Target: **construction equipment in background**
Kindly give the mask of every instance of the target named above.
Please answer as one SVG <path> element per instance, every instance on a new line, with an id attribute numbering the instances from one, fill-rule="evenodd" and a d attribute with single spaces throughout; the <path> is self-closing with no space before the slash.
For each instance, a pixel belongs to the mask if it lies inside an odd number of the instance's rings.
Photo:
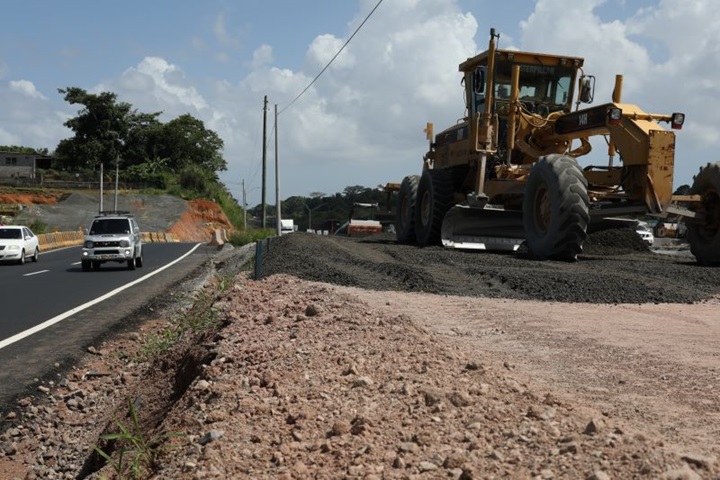
<path id="1" fill-rule="evenodd" d="M 687 234 L 687 228 L 684 223 L 675 221 L 659 221 L 655 226 L 653 230 L 656 237 L 665 238 L 685 238 Z"/>
<path id="2" fill-rule="evenodd" d="M 375 218 L 379 207 L 378 203 L 368 203 L 354 202 L 351 208 L 348 221 L 341 225 L 334 234 L 339 236 L 360 237 L 379 234 L 383 232 L 383 226 L 381 222 Z"/>
<path id="3" fill-rule="evenodd" d="M 491 29 L 488 50 L 459 64 L 463 76 L 465 112 L 463 120 L 434 136 L 431 122 L 424 129 L 431 146 L 424 156 L 421 175 L 409 175 L 402 180 L 398 196 L 395 226 L 399 242 L 467 249 L 515 250 L 525 242 L 531 255 L 537 259 L 576 260 L 589 231 L 607 226 L 606 218 L 672 214 L 684 217 L 692 252 L 700 264 L 720 264 L 720 163 L 709 164 L 696 175 L 688 196 L 673 195 L 675 133 L 659 124 L 666 121 L 674 130 L 683 127 L 684 113 L 662 114 L 645 113 L 637 105 L 622 103 L 622 76 L 616 76 L 612 102 L 580 110 L 580 105 L 593 103 L 596 77 L 583 73 L 583 58 L 497 49 L 495 29 Z M 591 153 L 594 138 L 607 143 L 607 162 L 581 167 L 577 160 Z"/>
<path id="4" fill-rule="evenodd" d="M 384 192 L 386 195 L 383 203 L 357 202 L 353 203 L 348 216 L 348 221 L 341 225 L 335 233 L 337 235 L 355 237 L 373 235 L 381 233 L 395 233 L 395 212 L 393 206 L 393 197 L 400 189 L 400 183 L 387 183 L 384 185 L 379 185 L 378 190 Z"/>

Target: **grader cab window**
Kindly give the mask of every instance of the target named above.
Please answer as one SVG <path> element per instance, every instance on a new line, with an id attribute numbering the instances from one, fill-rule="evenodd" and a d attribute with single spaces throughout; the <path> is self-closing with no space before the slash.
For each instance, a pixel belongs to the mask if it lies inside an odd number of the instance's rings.
<path id="1" fill-rule="evenodd" d="M 571 84 L 574 72 L 572 68 L 554 65 L 544 65 L 520 64 L 519 99 L 528 109 L 533 110 L 543 103 L 551 111 L 560 110 L 568 104 Z M 496 98 L 503 99 L 506 91 L 509 92 L 513 62 L 499 62 L 497 70 L 496 83 Z"/>

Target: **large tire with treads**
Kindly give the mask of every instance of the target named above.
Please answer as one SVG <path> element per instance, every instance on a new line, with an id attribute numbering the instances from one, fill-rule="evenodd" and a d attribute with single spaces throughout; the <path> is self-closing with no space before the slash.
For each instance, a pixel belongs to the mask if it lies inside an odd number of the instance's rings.
<path id="1" fill-rule="evenodd" d="M 398 195 L 395 219 L 396 238 L 399 243 L 408 244 L 412 244 L 416 242 L 415 229 L 415 208 L 417 197 L 418 186 L 420 175 L 413 175 L 403 178 Z"/>
<path id="2" fill-rule="evenodd" d="M 587 192 L 587 182 L 577 162 L 568 155 L 552 154 L 540 158 L 531 171 L 525 189 L 523 201 L 523 224 L 527 245 L 534 258 L 573 261 L 582 250 L 582 246 L 587 236 L 587 228 L 589 221 L 589 198 Z"/>
<path id="3" fill-rule="evenodd" d="M 415 210 L 415 228 L 417 244 L 421 246 L 441 245 L 441 229 L 444 216 L 453 205 L 453 180 L 451 172 L 443 169 L 435 170 L 428 169 L 423 172 L 418 185 L 417 198 Z"/>
<path id="4" fill-rule="evenodd" d="M 691 252 L 695 257 L 698 263 L 702 265 L 720 265 L 720 163 L 709 163 L 694 177 L 690 195 L 701 195 L 701 210 L 704 215 L 704 220 L 698 223 L 694 222 L 687 222 L 687 239 L 690 245 Z"/>

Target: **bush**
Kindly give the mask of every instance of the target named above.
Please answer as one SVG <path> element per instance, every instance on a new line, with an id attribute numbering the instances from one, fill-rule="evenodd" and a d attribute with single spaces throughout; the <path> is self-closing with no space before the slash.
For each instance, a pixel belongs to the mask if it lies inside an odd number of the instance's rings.
<path id="1" fill-rule="evenodd" d="M 275 230 L 267 229 L 250 229 L 243 231 L 234 231 L 230 233 L 229 242 L 234 246 L 241 246 L 261 240 L 275 235 Z"/>
<path id="2" fill-rule="evenodd" d="M 39 220 L 34 220 L 33 222 L 28 225 L 28 227 L 33 233 L 38 234 L 42 234 L 47 233 L 48 229 L 48 225 L 45 223 Z"/>

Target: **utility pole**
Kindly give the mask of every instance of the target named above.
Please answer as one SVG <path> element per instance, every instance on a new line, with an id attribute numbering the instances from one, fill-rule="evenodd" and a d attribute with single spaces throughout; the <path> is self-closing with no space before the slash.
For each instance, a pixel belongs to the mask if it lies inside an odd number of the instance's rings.
<path id="1" fill-rule="evenodd" d="M 243 230 L 246 231 L 247 229 L 247 211 L 246 194 L 245 190 L 244 179 L 242 181 L 242 200 L 243 206 L 242 204 L 243 212 Z"/>
<path id="2" fill-rule="evenodd" d="M 103 206 L 103 179 L 104 173 L 103 164 L 104 163 L 100 162 L 100 207 L 99 212 L 102 212 L 104 207 Z"/>
<path id="3" fill-rule="evenodd" d="M 275 144 L 275 173 L 276 195 L 276 236 L 281 236 L 281 211 L 280 188 L 279 172 L 278 149 L 278 135 L 277 124 L 278 126 L 277 117 L 278 119 L 277 103 L 274 106 L 274 124 L 275 138 L 274 136 Z"/>
<path id="4" fill-rule="evenodd" d="M 120 156 L 116 155 L 116 161 L 115 180 L 115 184 L 114 205 L 114 211 L 117 212 L 118 210 L 118 190 L 119 168 L 119 157 Z"/>
<path id="5" fill-rule="evenodd" d="M 267 96 L 264 96 L 263 113 L 263 135 L 262 158 L 262 208 L 261 221 L 262 229 L 266 229 L 266 143 L 267 145 L 266 136 L 267 112 L 267 102 L 268 104 Z"/>

